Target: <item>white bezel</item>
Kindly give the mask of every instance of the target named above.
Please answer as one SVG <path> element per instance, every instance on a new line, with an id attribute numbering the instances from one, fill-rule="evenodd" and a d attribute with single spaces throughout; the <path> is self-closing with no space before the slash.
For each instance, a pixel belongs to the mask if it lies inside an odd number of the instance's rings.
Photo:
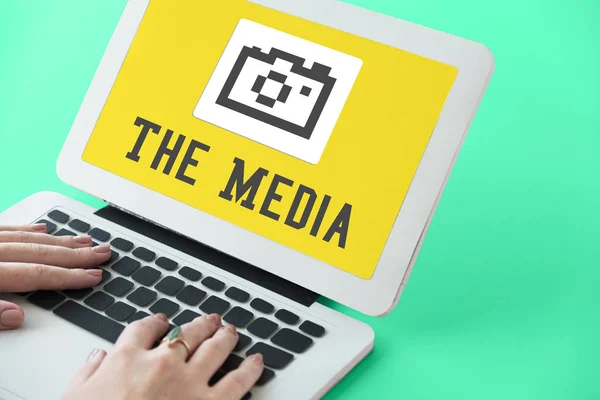
<path id="1" fill-rule="evenodd" d="M 236 257 L 368 315 L 384 315 L 393 308 L 407 279 L 438 201 L 494 68 L 493 56 L 487 48 L 480 44 L 334 0 L 252 0 L 256 3 L 454 66 L 458 69 L 457 77 L 382 254 L 372 279 L 364 280 L 289 248 L 274 242 L 82 161 L 82 155 L 147 8 L 151 0 L 130 0 L 115 31 L 65 143 L 57 164 L 58 175 L 64 182 L 103 200 Z"/>

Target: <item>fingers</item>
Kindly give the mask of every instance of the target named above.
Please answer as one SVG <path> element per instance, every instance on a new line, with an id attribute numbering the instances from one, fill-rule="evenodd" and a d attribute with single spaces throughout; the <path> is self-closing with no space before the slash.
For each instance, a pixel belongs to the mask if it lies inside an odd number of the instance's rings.
<path id="1" fill-rule="evenodd" d="M 213 337 L 202 343 L 190 360 L 190 363 L 198 367 L 198 378 L 203 381 L 208 381 L 225 361 L 235 347 L 238 340 L 238 336 L 235 328 L 232 324 L 218 330 Z"/>
<path id="2" fill-rule="evenodd" d="M 50 265 L 69 268 L 83 268 L 102 264 L 110 258 L 111 253 L 109 245 L 103 245 L 91 248 L 78 248 L 74 249 L 63 247 L 32 243 L 0 243 L 0 262 L 9 262 L 32 263 Z"/>
<path id="3" fill-rule="evenodd" d="M 16 231 L 0 231 L 0 243 L 21 243 L 40 244 L 72 248 L 91 247 L 92 243 L 92 239 L 89 235 L 73 237 L 75 236 L 62 236 L 60 237 L 48 235 L 44 233 Z"/>
<path id="4" fill-rule="evenodd" d="M 0 331 L 4 330 L 15 329 L 20 328 L 23 322 L 24 318 L 23 312 L 21 308 L 15 304 L 0 300 Z"/>
<path id="5" fill-rule="evenodd" d="M 43 224 L 36 224 L 28 226 L 0 226 L 0 232 L 11 231 L 35 232 L 42 233 L 46 233 L 47 229 L 46 224 L 41 223 Z"/>
<path id="6" fill-rule="evenodd" d="M 211 315 L 199 317 L 191 322 L 181 326 L 181 333 L 182 337 L 189 346 L 190 355 L 196 351 L 202 343 L 214 335 L 221 325 L 221 317 L 217 314 L 213 314 Z M 170 347 L 164 344 L 158 347 L 157 351 L 175 353 L 180 358 L 186 362 L 188 358 L 188 352 L 184 345 L 178 343 Z"/>
<path id="7" fill-rule="evenodd" d="M 125 344 L 129 344 L 141 348 L 150 349 L 157 340 L 165 335 L 169 326 L 167 317 L 163 314 L 158 314 L 146 317 L 131 324 L 123 331 L 116 344 L 118 346 L 122 346 Z"/>
<path id="8" fill-rule="evenodd" d="M 39 264 L 9 263 L 4 263 L 0 262 L 0 293 L 5 292 L 19 293 L 37 290 L 53 290 L 80 289 L 94 286 L 100 283 L 102 276 L 102 270 L 98 269 L 87 270 L 81 269 L 68 269 Z"/>
<path id="9" fill-rule="evenodd" d="M 262 355 L 258 354 L 254 354 L 246 359 L 242 363 L 238 369 L 230 372 L 224 377 L 212 388 L 213 392 L 213 397 L 222 400 L 237 400 L 242 398 L 253 387 L 260 377 L 263 371 L 264 367 Z"/>
<path id="10" fill-rule="evenodd" d="M 75 384 L 80 384 L 88 380 L 92 376 L 102 363 L 106 356 L 106 351 L 99 349 L 94 349 L 89 355 L 85 363 L 79 370 L 74 377 L 72 383 Z"/>

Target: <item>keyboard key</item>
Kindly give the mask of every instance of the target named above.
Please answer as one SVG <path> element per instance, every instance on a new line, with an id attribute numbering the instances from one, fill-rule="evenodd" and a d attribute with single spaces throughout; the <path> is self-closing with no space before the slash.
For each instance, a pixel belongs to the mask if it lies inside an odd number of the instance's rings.
<path id="1" fill-rule="evenodd" d="M 209 386 L 213 386 L 217 384 L 225 375 L 221 370 L 219 370 L 215 372 L 215 373 L 208 382 Z M 253 397 L 251 392 L 247 392 L 240 400 L 249 400 Z"/>
<path id="2" fill-rule="evenodd" d="M 273 334 L 279 325 L 265 318 L 261 317 L 251 323 L 247 328 L 249 332 L 260 338 L 266 339 L 272 334 Z"/>
<path id="3" fill-rule="evenodd" d="M 169 296 L 175 295 L 184 285 L 183 281 L 173 277 L 167 276 L 155 286 L 157 290 Z"/>
<path id="4" fill-rule="evenodd" d="M 206 277 L 202 282 L 203 285 L 215 291 L 221 291 L 224 289 L 225 285 L 224 283 L 214 278 L 210 277 Z"/>
<path id="5" fill-rule="evenodd" d="M 111 235 L 107 232 L 103 230 L 98 228 L 93 228 L 89 233 L 90 236 L 95 239 L 104 242 L 108 241 L 110 239 Z"/>
<path id="6" fill-rule="evenodd" d="M 102 274 L 102 278 L 100 283 L 96 286 L 98 286 L 102 284 L 110 279 L 112 275 L 109 271 L 103 270 Z"/>
<path id="7" fill-rule="evenodd" d="M 64 229 L 61 229 L 53 235 L 58 237 L 65 236 L 77 236 L 77 234 L 69 230 L 62 228 Z"/>
<path id="8" fill-rule="evenodd" d="M 115 343 L 124 329 L 124 326 L 79 304 L 69 300 L 57 308 L 54 312 L 56 315 L 110 342 Z"/>
<path id="9" fill-rule="evenodd" d="M 160 313 L 164 313 L 167 317 L 171 317 L 171 316 L 180 309 L 179 305 L 175 303 L 163 298 L 164 299 L 160 299 L 150 307 L 150 311 L 155 314 Z"/>
<path id="10" fill-rule="evenodd" d="M 133 243 L 129 241 L 122 238 L 116 238 L 112 240 L 110 244 L 114 247 L 122 251 L 127 252 L 131 251 L 132 248 L 133 250 L 134 245 Z"/>
<path id="11" fill-rule="evenodd" d="M 196 318 L 200 316 L 201 315 L 190 310 L 185 310 L 173 319 L 173 323 L 178 326 L 181 326 L 192 321 Z"/>
<path id="12" fill-rule="evenodd" d="M 132 289 L 134 285 L 133 283 L 121 277 L 117 277 L 104 286 L 104 291 L 105 291 L 113 295 L 118 297 L 122 297 Z"/>
<path id="13" fill-rule="evenodd" d="M 276 348 L 264 343 L 257 343 L 246 352 L 247 356 L 257 353 L 262 353 L 264 360 L 264 364 L 269 367 L 276 369 L 281 369 L 285 367 L 293 360 L 294 356 L 291 354 Z"/>
<path id="14" fill-rule="evenodd" d="M 135 313 L 129 318 L 128 323 L 130 324 L 138 320 L 140 320 L 149 316 L 149 314 L 143 311 L 138 311 Z"/>
<path id="15" fill-rule="evenodd" d="M 94 290 L 91 288 L 83 288 L 85 289 L 71 290 L 64 290 L 63 293 L 64 294 L 69 297 L 73 299 L 80 300 L 84 298 L 92 292 Z"/>
<path id="16" fill-rule="evenodd" d="M 214 373 L 214 374 L 208 382 L 209 386 L 213 386 L 217 384 L 225 375 L 224 373 L 219 370 Z M 252 392 L 248 392 L 240 399 L 243 400 L 250 400 L 252 396 Z"/>
<path id="17" fill-rule="evenodd" d="M 117 260 L 119 256 L 119 253 L 111 249 L 111 255 L 109 259 L 105 262 L 101 264 L 103 266 L 107 266 L 111 264 Z"/>
<path id="18" fill-rule="evenodd" d="M 279 331 L 271 338 L 271 342 L 287 350 L 297 353 L 302 353 L 306 351 L 313 343 L 313 339 L 287 328 L 284 328 Z"/>
<path id="19" fill-rule="evenodd" d="M 77 231 L 81 233 L 85 233 L 89 231 L 91 227 L 90 224 L 89 224 L 78 219 L 75 219 L 70 222 L 69 222 L 68 226 Z"/>
<path id="20" fill-rule="evenodd" d="M 177 269 L 178 265 L 178 263 L 168 258 L 164 257 L 159 257 L 155 262 L 155 264 L 164 269 L 169 271 L 173 271 Z"/>
<path id="21" fill-rule="evenodd" d="M 48 215 L 49 218 L 59 223 L 64 224 L 70 219 L 70 216 L 58 210 L 52 210 Z"/>
<path id="22" fill-rule="evenodd" d="M 30 302 L 38 306 L 47 310 L 50 310 L 55 307 L 67 298 L 58 292 L 52 291 L 37 291 L 28 298 Z"/>
<path id="23" fill-rule="evenodd" d="M 106 310 L 106 314 L 110 317 L 118 321 L 126 321 L 137 311 L 132 307 L 122 302 L 117 302 L 111 306 Z"/>
<path id="24" fill-rule="evenodd" d="M 325 329 L 321 326 L 314 323 L 310 321 L 305 321 L 300 325 L 299 329 L 305 333 L 306 333 L 314 337 L 322 337 L 325 332 Z"/>
<path id="25" fill-rule="evenodd" d="M 218 369 L 226 374 L 237 369 L 241 364 L 244 360 L 243 358 L 235 354 L 229 354 L 225 361 Z"/>
<path id="26" fill-rule="evenodd" d="M 46 231 L 48 234 L 52 234 L 57 228 L 57 225 L 47 220 L 43 219 L 39 221 L 37 221 L 37 224 L 45 224 L 46 226 Z"/>
<path id="27" fill-rule="evenodd" d="M 97 291 L 85 300 L 84 303 L 93 308 L 101 312 L 114 303 L 114 298 L 102 292 Z"/>
<path id="28" fill-rule="evenodd" d="M 221 380 L 225 375 L 224 373 L 218 370 L 215 373 L 208 382 L 209 386 L 213 386 Z"/>
<path id="29" fill-rule="evenodd" d="M 156 255 L 154 252 L 143 247 L 139 247 L 134 250 L 132 254 L 136 257 L 148 262 L 149 262 L 153 261 Z"/>
<path id="30" fill-rule="evenodd" d="M 190 280 L 195 282 L 199 280 L 202 276 L 202 275 L 199 271 L 192 269 L 188 267 L 183 267 L 183 268 L 179 270 L 179 274 L 184 277 Z"/>
<path id="31" fill-rule="evenodd" d="M 275 372 L 267 368 L 263 368 L 263 372 L 257 382 L 256 381 L 256 386 L 263 386 L 270 382 L 274 377 L 275 376 Z"/>
<path id="32" fill-rule="evenodd" d="M 152 303 L 157 297 L 157 293 L 144 287 L 139 287 L 127 297 L 128 300 L 141 307 L 145 307 Z"/>
<path id="33" fill-rule="evenodd" d="M 240 307 L 235 307 L 229 311 L 223 318 L 227 322 L 239 328 L 243 328 L 253 319 L 254 315 L 250 312 Z"/>
<path id="34" fill-rule="evenodd" d="M 128 276 L 132 275 L 142 264 L 138 261 L 133 259 L 127 256 L 125 256 L 115 263 L 112 267 L 113 270 L 123 275 Z"/>
<path id="35" fill-rule="evenodd" d="M 225 293 L 226 296 L 232 299 L 243 303 L 247 302 L 250 296 L 248 293 L 242 290 L 235 287 L 230 287 Z"/>
<path id="36" fill-rule="evenodd" d="M 252 341 L 253 340 L 249 337 L 239 332 L 238 333 L 238 341 L 234 350 L 234 352 L 238 352 L 242 350 L 248 346 Z"/>
<path id="37" fill-rule="evenodd" d="M 206 292 L 197 288 L 193 286 L 186 286 L 177 296 L 178 300 L 190 306 L 195 306 L 199 304 L 202 299 L 206 296 Z"/>
<path id="38" fill-rule="evenodd" d="M 131 301 L 132 303 L 136 304 L 141 307 L 146 307 L 151 304 L 155 299 L 156 301 L 157 294 L 154 290 L 147 289 L 144 287 L 138 287 L 134 292 L 127 296 L 127 300 Z"/>
<path id="39" fill-rule="evenodd" d="M 250 304 L 251 307 L 258 311 L 268 314 L 272 313 L 274 310 L 274 306 L 271 304 L 259 298 L 254 298 Z"/>
<path id="40" fill-rule="evenodd" d="M 148 266 L 144 266 L 144 267 L 137 271 L 132 277 L 133 280 L 145 286 L 151 286 L 157 282 L 161 275 L 159 271 L 153 268 Z"/>
<path id="41" fill-rule="evenodd" d="M 200 307 L 200 309 L 207 314 L 212 314 L 214 313 L 222 315 L 229 307 L 230 303 L 226 301 L 215 296 L 210 296 Z"/>
<path id="42" fill-rule="evenodd" d="M 279 309 L 275 314 L 275 317 L 281 321 L 286 323 L 292 325 L 296 324 L 299 320 L 299 317 L 295 314 L 283 309 Z"/>

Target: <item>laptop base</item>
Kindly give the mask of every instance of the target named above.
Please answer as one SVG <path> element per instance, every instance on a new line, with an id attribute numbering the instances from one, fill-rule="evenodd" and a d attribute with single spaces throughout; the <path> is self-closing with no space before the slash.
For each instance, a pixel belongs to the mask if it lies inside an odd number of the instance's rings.
<path id="1" fill-rule="evenodd" d="M 58 194 L 49 192 L 41 192 L 24 200 L 0 215 L 0 225 L 14 225 L 32 223 L 48 218 L 50 210 L 58 209 L 68 214 L 72 220 L 84 221 L 97 228 L 129 241 L 140 247 L 154 251 L 182 265 L 197 269 L 230 287 L 235 287 L 250 294 L 252 298 L 261 298 L 274 306 L 274 310 L 284 309 L 300 317 L 296 324 L 286 324 L 270 314 L 255 310 L 248 304 L 230 299 L 198 282 L 192 282 L 175 271 L 161 270 L 156 261 L 140 263 L 160 270 L 162 279 L 170 276 L 206 292 L 208 297 L 224 297 L 234 307 L 249 309 L 256 319 L 262 317 L 276 321 L 280 329 L 288 329 L 311 338 L 312 345 L 299 354 L 283 349 L 272 342 L 274 335 L 261 339 L 244 328 L 238 330 L 252 339 L 252 343 L 235 354 L 243 358 L 258 342 L 293 355 L 293 360 L 284 367 L 271 368 L 276 375 L 268 384 L 252 389 L 252 399 L 315 399 L 321 397 L 371 351 L 374 337 L 372 329 L 367 325 L 315 302 L 308 307 L 235 275 L 98 216 L 93 208 Z M 25 322 L 21 330 L 1 332 L 0 349 L 2 360 L 0 367 L 0 400 L 37 400 L 58 399 L 93 347 L 110 351 L 113 343 L 58 316 L 57 310 L 69 302 L 75 303 L 109 319 L 110 312 L 97 310 L 85 303 L 86 299 L 71 299 L 67 296 L 49 310 L 42 308 L 30 299 L 21 295 L 3 294 L 0 298 L 20 305 L 25 313 Z M 311 321 L 324 328 L 325 332 L 321 337 L 312 337 L 301 329 L 301 321 Z M 183 307 L 172 315 L 171 322 L 185 309 L 204 314 L 200 306 L 189 306 L 172 297 L 171 301 Z M 115 278 L 129 279 L 113 269 L 114 263 L 104 268 Z M 130 306 L 134 305 L 125 294 L 121 297 L 115 296 L 117 302 Z M 116 250 L 122 258 L 136 259 L 132 252 Z M 90 296 L 99 291 L 106 291 L 108 280 L 96 288 Z M 68 230 L 69 226 L 58 223 L 57 229 Z M 120 321 L 123 326 L 127 325 L 127 321 Z M 159 292 L 154 284 L 151 289 Z M 158 293 L 163 298 L 168 296 Z"/>

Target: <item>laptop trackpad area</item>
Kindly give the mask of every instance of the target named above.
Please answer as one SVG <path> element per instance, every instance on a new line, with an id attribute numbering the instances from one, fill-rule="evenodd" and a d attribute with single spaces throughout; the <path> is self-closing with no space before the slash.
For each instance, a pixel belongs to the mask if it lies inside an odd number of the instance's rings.
<path id="1" fill-rule="evenodd" d="M 21 397 L 20 397 L 14 393 L 10 392 L 9 390 L 4 388 L 0 381 L 0 400 L 27 400 Z"/>
<path id="2" fill-rule="evenodd" d="M 0 400 L 28 400 L 21 397 L 10 391 L 10 390 L 3 387 L 1 381 L 0 384 Z"/>
<path id="3" fill-rule="evenodd" d="M 109 350 L 113 345 L 65 321 L 49 311 L 33 306 L 22 297 L 10 295 L 0 295 L 0 299 L 19 304 L 23 309 L 26 321 L 20 330 L 0 332 L 0 400 L 38 400 L 59 399 L 70 383 L 73 376 L 85 362 L 90 351 L 95 348 Z"/>

